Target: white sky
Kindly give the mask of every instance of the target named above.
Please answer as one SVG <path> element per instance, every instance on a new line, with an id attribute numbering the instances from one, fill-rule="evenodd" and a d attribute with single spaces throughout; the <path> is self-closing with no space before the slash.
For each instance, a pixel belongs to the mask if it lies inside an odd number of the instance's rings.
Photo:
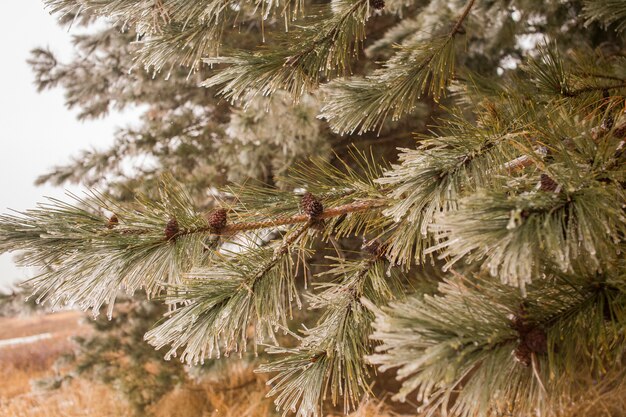
<path id="1" fill-rule="evenodd" d="M 0 48 L 2 55 L 0 66 L 0 213 L 6 213 L 8 209 L 23 210 L 33 207 L 46 196 L 62 197 L 65 190 L 48 186 L 36 188 L 33 184 L 36 177 L 55 165 L 64 163 L 79 150 L 91 147 L 103 148 L 112 143 L 115 126 L 124 126 L 130 117 L 114 113 L 104 120 L 78 122 L 75 117 L 76 111 L 70 111 L 64 106 L 63 90 L 57 89 L 38 94 L 33 83 L 34 77 L 26 61 L 32 48 L 39 46 L 50 47 L 63 61 L 72 56 L 72 50 L 70 42 L 72 32 L 58 26 L 54 17 L 50 16 L 40 0 L 20 0 L 4 5 L 4 11 L 0 15 Z M 12 255 L 0 255 L 0 290 L 7 288 L 9 284 L 22 280 L 30 276 L 29 271 L 15 266 L 12 261 Z"/>

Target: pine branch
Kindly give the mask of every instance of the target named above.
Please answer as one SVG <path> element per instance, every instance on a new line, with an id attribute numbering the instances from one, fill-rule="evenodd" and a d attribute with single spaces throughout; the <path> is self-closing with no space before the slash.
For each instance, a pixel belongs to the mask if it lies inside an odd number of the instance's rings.
<path id="1" fill-rule="evenodd" d="M 0 251 L 24 251 L 20 259 L 21 265 L 47 268 L 29 282 L 42 300 L 49 300 L 54 308 L 72 303 L 83 309 L 92 308 L 95 315 L 104 302 L 109 304 L 110 315 L 117 292 L 122 289 L 130 293 L 143 287 L 151 297 L 161 292 L 164 285 L 179 283 L 181 274 L 199 262 L 208 233 L 200 233 L 173 239 L 168 234 L 175 218 L 174 227 L 201 228 L 207 221 L 192 209 L 193 205 L 188 194 L 168 177 L 163 180 L 161 200 L 138 199 L 136 206 L 122 206 L 104 196 L 96 195 L 89 199 L 75 198 L 74 205 L 50 198 L 49 203 L 16 216 L 0 215 Z M 102 212 L 115 213 L 115 222 L 106 218 Z"/>
<path id="2" fill-rule="evenodd" d="M 626 224 L 622 220 L 621 205 L 614 196 L 624 197 L 619 188 L 583 188 L 574 192 L 556 196 L 543 192 L 535 194 L 522 194 L 507 198 L 493 193 L 478 193 L 461 201 L 459 210 L 442 215 L 432 227 L 443 243 L 428 248 L 427 253 L 446 248 L 440 253 L 441 258 L 448 258 L 446 269 L 462 259 L 467 262 L 483 260 L 483 266 L 494 276 L 499 276 L 504 283 L 524 288 L 535 277 L 540 276 L 540 267 L 547 258 L 557 263 L 562 270 L 569 270 L 573 258 L 584 257 L 599 270 L 605 268 L 618 254 L 610 249 L 626 230 Z M 580 236 L 585 236 L 585 245 L 580 246 Z"/>
<path id="3" fill-rule="evenodd" d="M 283 241 L 275 248 L 243 249 L 238 253 L 222 257 L 207 268 L 197 269 L 188 274 L 183 285 L 175 288 L 176 293 L 167 300 L 169 305 L 178 306 L 166 321 L 146 334 L 145 339 L 157 349 L 170 345 L 170 349 L 166 355 L 167 359 L 180 353 L 181 360 L 190 364 L 202 363 L 206 357 L 228 355 L 232 352 L 244 353 L 247 349 L 249 326 L 254 326 L 254 346 L 269 339 L 272 344 L 277 344 L 275 333 L 278 326 L 286 327 L 291 314 L 291 306 L 294 301 L 300 308 L 300 302 L 295 285 L 295 266 L 292 255 L 294 243 L 298 242 L 297 257 L 305 256 L 306 232 L 312 224 L 310 221 L 289 232 Z"/>
<path id="4" fill-rule="evenodd" d="M 544 44 L 538 48 L 538 53 L 536 57 L 531 57 L 523 67 L 530 79 L 541 95 L 552 96 L 558 100 L 565 98 L 574 104 L 579 103 L 580 109 L 589 107 L 589 99 L 594 100 L 594 93 L 608 94 L 612 90 L 626 90 L 626 81 L 622 75 L 621 66 L 623 59 L 612 57 L 607 58 L 596 52 L 593 60 L 588 59 L 591 52 L 577 55 L 572 53 L 568 62 L 560 55 L 557 43 Z"/>
<path id="5" fill-rule="evenodd" d="M 236 204 L 232 209 L 241 214 L 242 218 L 253 220 L 261 220 L 299 213 L 300 193 L 296 193 L 290 190 L 300 190 L 304 187 L 308 191 L 322 198 L 326 207 L 333 207 L 348 204 L 358 201 L 385 199 L 386 192 L 375 182 L 382 174 L 384 167 L 376 158 L 373 147 L 367 153 L 351 148 L 348 153 L 348 158 L 336 156 L 336 165 L 322 158 L 314 158 L 294 166 L 276 179 L 284 186 L 284 190 L 275 189 L 264 184 L 257 184 L 249 181 L 243 184 L 228 187 L 228 192 L 236 197 Z"/>
<path id="6" fill-rule="evenodd" d="M 597 371 L 601 373 L 620 362 L 619 342 L 623 337 L 617 330 L 624 315 L 608 323 L 602 310 L 604 295 L 595 289 L 595 273 L 582 267 L 573 274 L 531 287 L 525 299 L 513 288 L 483 279 L 449 278 L 440 287 L 440 294 L 433 296 L 415 296 L 402 303 L 393 303 L 382 310 L 372 307 L 376 314 L 374 338 L 383 343 L 369 359 L 383 371 L 398 367 L 398 377 L 405 381 L 396 399 L 403 400 L 414 391 L 422 411 L 432 413 L 439 411 L 452 417 L 514 411 L 523 416 L 537 409 L 552 409 L 565 398 L 573 402 L 585 387 L 572 384 L 572 378 Z M 620 299 L 617 303 L 622 304 L 626 299 L 623 291 L 618 291 Z M 610 274 L 609 281 L 619 280 L 618 272 Z"/>
<path id="7" fill-rule="evenodd" d="M 332 3 L 332 14 L 322 13 L 317 22 L 288 33 L 288 37 L 279 45 L 252 53 L 241 51 L 233 51 L 230 56 L 205 59 L 207 64 L 230 64 L 228 68 L 224 68 L 201 84 L 206 87 L 222 86 L 219 93 L 231 101 L 248 101 L 257 96 L 269 96 L 280 90 L 287 90 L 296 101 L 304 94 L 314 90 L 322 77 L 329 78 L 335 73 L 344 73 L 349 71 L 351 58 L 357 55 L 365 38 L 365 26 L 370 14 L 369 0 L 340 0 Z"/>
<path id="8" fill-rule="evenodd" d="M 607 26 L 614 24 L 616 24 L 616 30 L 619 31 L 626 29 L 626 5 L 621 0 L 585 0 L 583 9 L 584 14 L 587 18 L 587 24 L 594 22 L 600 22 Z"/>
<path id="9" fill-rule="evenodd" d="M 195 228 L 182 228 L 176 233 L 175 237 L 180 237 L 188 235 L 211 233 L 226 236 L 231 236 L 236 233 L 247 231 L 253 231 L 261 229 L 275 228 L 280 226 L 289 225 L 300 224 L 309 222 L 310 218 L 307 214 L 298 214 L 292 216 L 284 217 L 280 217 L 263 221 L 251 222 L 237 222 L 229 224 L 217 233 L 215 233 L 213 228 L 208 225 Z M 360 201 L 340 206 L 327 209 L 319 216 L 320 220 L 328 219 L 341 216 L 347 214 L 364 212 L 383 208 L 387 205 L 387 201 L 383 200 L 371 200 L 367 201 Z M 132 228 L 119 228 L 115 231 L 122 235 L 140 235 L 149 233 L 149 230 L 144 230 Z"/>
<path id="10" fill-rule="evenodd" d="M 101 196 L 83 200 L 77 199 L 75 205 L 52 201 L 51 205 L 16 216 L 4 216 L 0 231 L 0 249 L 4 251 L 13 250 L 27 250 L 23 264 L 38 266 L 53 266 L 51 270 L 33 281 L 35 288 L 56 305 L 73 302 L 84 308 L 94 308 L 95 312 L 105 301 L 111 304 L 120 285 L 130 291 L 145 286 L 149 295 L 159 294 L 164 284 L 179 283 L 181 275 L 204 260 L 205 240 L 215 240 L 216 235 L 233 237 L 239 233 L 299 224 L 308 224 L 311 214 L 303 213 L 258 217 L 258 213 L 250 215 L 250 204 L 245 202 L 232 213 L 233 218 L 253 219 L 252 221 L 228 222 L 218 229 L 203 216 L 193 211 L 193 204 L 187 194 L 170 180 L 166 180 L 165 191 L 160 200 L 140 199 L 138 206 L 123 206 Z M 316 217 L 316 221 L 331 221 L 326 231 L 336 230 L 337 236 L 359 230 L 378 217 L 377 212 L 387 204 L 383 194 L 375 190 L 372 179 L 362 178 L 358 181 L 356 172 L 348 170 L 344 174 L 320 162 L 315 162 L 312 169 L 328 173 L 325 189 L 330 190 L 338 181 L 351 185 L 353 189 L 339 198 L 329 199 L 328 203 L 344 201 L 348 203 L 327 207 Z M 283 203 L 268 212 L 289 213 L 289 201 L 295 200 L 299 212 L 299 197 L 290 192 L 286 207 Z M 371 170 L 370 175 L 380 172 L 363 159 L 363 167 Z M 311 170 L 301 170 L 294 178 L 314 175 Z M 102 212 L 114 213 L 116 221 L 112 224 Z M 366 198 L 373 193 L 380 198 Z M 276 190 L 279 196 L 285 194 Z M 340 226 L 335 219 L 341 219 Z"/>
<path id="11" fill-rule="evenodd" d="M 215 55 L 219 50 L 222 35 L 224 28 L 224 20 L 218 13 L 213 20 L 192 25 L 184 23 L 171 24 L 164 28 L 154 35 L 146 37 L 139 42 L 140 48 L 137 53 L 136 60 L 143 65 L 146 70 L 160 71 L 165 68 L 170 72 L 177 65 L 188 67 L 190 73 L 198 69 L 202 63 L 202 59 L 208 55 Z"/>
<path id="12" fill-rule="evenodd" d="M 231 204 L 231 209 L 240 221 L 265 224 L 270 218 L 272 222 L 295 216 L 290 221 L 302 221 L 300 214 L 300 203 L 302 187 L 320 198 L 331 216 L 336 208 L 342 207 L 337 216 L 321 218 L 327 222 L 324 232 L 327 238 L 331 234 L 337 237 L 366 233 L 379 233 L 381 227 L 388 223 L 388 219 L 380 215 L 380 210 L 386 203 L 388 191 L 375 182 L 383 173 L 383 166 L 377 163 L 372 148 L 368 153 L 351 149 L 346 160 L 338 158 L 336 166 L 324 160 L 316 158 L 292 168 L 276 180 L 285 185 L 285 190 L 279 190 L 260 184 L 248 183 L 228 188 L 229 193 L 237 197 L 235 202 Z M 359 208 L 362 204 L 367 205 L 372 204 L 371 208 L 364 210 Z M 345 208 L 350 212 L 339 214 Z M 290 190 L 300 190 L 296 194 Z"/>
<path id="13" fill-rule="evenodd" d="M 304 223 L 309 222 L 309 216 L 305 214 L 296 215 L 282 218 L 270 219 L 265 221 L 255 222 L 245 222 L 235 223 L 226 227 L 221 234 L 227 235 L 237 232 L 255 230 L 293 224 Z M 327 219 L 344 215 L 345 214 L 356 213 L 379 209 L 385 207 L 388 203 L 384 200 L 368 200 L 364 201 L 359 201 L 352 203 L 326 209 L 319 217 L 319 219 Z M 201 229 L 189 230 L 189 233 L 201 233 L 206 230 Z"/>
<path id="14" fill-rule="evenodd" d="M 181 104 L 174 112 L 163 115 L 157 120 L 149 119 L 150 109 L 144 117 L 148 119 L 141 128 L 131 128 L 121 129 L 116 132 L 114 142 L 108 149 L 102 150 L 93 149 L 84 151 L 71 158 L 69 163 L 54 167 L 47 173 L 38 177 L 35 183 L 39 185 L 46 183 L 58 186 L 69 183 L 80 184 L 92 188 L 111 187 L 114 179 L 141 177 L 147 183 L 150 176 L 155 177 L 168 166 L 173 168 L 178 178 L 183 177 L 182 173 L 186 173 L 192 170 L 196 172 L 213 161 L 203 155 L 214 150 L 214 141 L 204 138 L 220 130 L 211 119 L 210 114 L 196 114 L 189 103 Z M 148 164 L 156 167 L 149 170 L 136 160 L 147 156 L 155 158 Z M 129 161 L 133 162 L 133 170 L 129 172 L 127 168 Z M 180 159 L 184 159 L 185 164 L 179 163 Z"/>
<path id="15" fill-rule="evenodd" d="M 142 47 L 137 58 L 146 67 L 158 72 L 167 65 L 172 69 L 176 65 L 190 66 L 190 71 L 197 69 L 202 58 L 217 51 L 220 45 L 224 23 L 235 17 L 234 8 L 248 7 L 252 10 L 261 9 L 263 13 L 262 19 L 267 19 L 270 12 L 274 9 L 286 14 L 292 9 L 290 4 L 273 3 L 273 7 L 265 7 L 262 2 L 254 0 L 242 4 L 227 0 L 203 0 L 197 1 L 175 0 L 142 1 L 124 0 L 105 1 L 97 0 L 46 0 L 46 4 L 51 13 L 62 17 L 68 14 L 76 16 L 85 13 L 122 22 L 136 31 Z M 301 7 L 300 2 L 296 2 L 295 8 Z"/>
<path id="16" fill-rule="evenodd" d="M 0 250 L 27 250 L 21 264 L 35 266 L 51 265 L 53 269 L 34 279 L 31 284 L 57 307 L 73 301 L 83 308 L 93 308 L 95 314 L 104 301 L 112 304 L 120 285 L 130 292 L 144 286 L 149 294 L 159 293 L 163 283 L 179 284 L 181 274 L 199 262 L 204 246 L 204 240 L 217 233 L 204 217 L 190 212 L 191 202 L 178 200 L 176 206 L 157 206 L 151 202 L 145 202 L 144 210 L 155 206 L 154 212 L 129 210 L 101 197 L 95 200 L 77 200 L 78 205 L 88 205 L 88 210 L 54 200 L 49 205 L 24 213 L 24 217 L 2 216 L 0 230 Z M 311 218 L 304 214 L 260 222 L 230 224 L 218 233 L 223 235 L 293 224 L 309 224 Z M 384 201 L 364 201 L 328 209 L 319 216 L 319 220 L 376 209 L 385 205 Z M 104 208 L 116 213 L 116 222 L 111 228 L 98 212 Z M 175 229 L 168 233 L 167 223 L 169 218 L 176 219 Z M 174 194 L 173 198 L 180 199 L 180 195 Z"/>
<path id="17" fill-rule="evenodd" d="M 377 182 L 389 189 L 389 198 L 393 199 L 390 206 L 383 213 L 394 221 L 388 231 L 387 242 L 389 246 L 387 254 L 392 262 L 409 265 L 413 262 L 423 262 L 425 249 L 434 243 L 428 229 L 438 213 L 457 210 L 457 200 L 464 191 L 489 184 L 494 176 L 484 175 L 488 172 L 495 172 L 517 153 L 512 143 L 527 136 L 527 131 L 514 124 L 501 126 L 496 130 L 473 125 L 459 117 L 450 121 L 443 127 L 445 136 L 424 139 L 416 150 L 404 150 L 400 155 L 401 164 L 393 166 Z"/>
<path id="18" fill-rule="evenodd" d="M 300 346 L 294 349 L 271 348 L 268 353 L 288 355 L 260 367 L 258 372 L 279 372 L 269 382 L 274 386 L 268 394 L 276 397 L 275 404 L 286 413 L 290 410 L 297 410 L 297 417 L 320 416 L 324 399 L 329 395 L 335 406 L 342 398 L 344 413 L 356 408 L 363 393 L 368 393 L 369 372 L 363 359 L 365 354 L 371 352 L 371 343 L 368 339 L 371 329 L 372 314 L 362 307 L 361 297 L 366 297 L 377 305 L 383 305 L 400 293 L 399 277 L 394 273 L 389 276 L 385 274 L 386 263 L 379 258 L 381 250 L 370 259 L 355 261 L 334 260 L 339 262 L 326 274 L 339 278 L 339 282 L 318 285 L 325 291 L 311 297 L 311 309 L 326 309 L 315 328 L 305 330 L 305 337 L 300 339 Z"/>
<path id="19" fill-rule="evenodd" d="M 132 33 L 120 33 L 120 27 L 111 27 L 86 35 L 75 36 L 72 42 L 82 56 L 73 60 L 69 63 L 60 63 L 51 51 L 37 48 L 32 51 L 28 63 L 34 68 L 38 90 L 42 90 L 59 86 L 65 88 L 67 92 L 65 99 L 66 105 L 70 108 L 80 108 L 79 119 L 96 118 L 105 115 L 112 108 L 123 109 L 130 103 L 136 104 L 137 97 L 130 93 L 128 86 L 120 83 L 113 83 L 110 78 L 111 73 L 116 74 L 129 72 L 131 66 L 127 57 L 135 49 L 130 43 L 133 38 Z M 127 77 L 127 81 L 136 84 L 141 76 Z"/>
<path id="20" fill-rule="evenodd" d="M 561 118 L 553 117 L 554 126 L 538 132 L 550 152 L 548 163 L 528 149 L 528 145 L 519 147 L 527 149 L 526 154 L 542 172 L 498 186 L 501 191 L 480 190 L 461 199 L 457 210 L 439 213 L 430 230 L 436 234 L 440 243 L 427 249 L 427 253 L 439 252 L 439 257 L 447 259 L 446 269 L 462 259 L 466 262 L 479 262 L 494 276 L 499 276 L 503 282 L 522 288 L 541 273 L 541 266 L 548 261 L 554 262 L 563 271 L 570 270 L 575 259 L 585 258 L 590 265 L 603 271 L 619 256 L 616 244 L 622 241 L 626 228 L 622 205 L 626 198 L 621 180 L 623 173 L 617 167 L 624 157 L 616 154 L 618 139 L 611 136 L 593 139 L 589 128 L 572 121 L 570 116 L 563 114 Z M 564 145 L 561 135 L 569 132 L 577 138 Z M 591 159 L 595 163 L 587 165 Z"/>
<path id="21" fill-rule="evenodd" d="M 328 97 L 320 115 L 325 118 L 336 133 L 343 134 L 362 133 L 382 127 L 382 123 L 389 117 L 393 120 L 397 120 L 415 109 L 422 96 L 431 95 L 436 102 L 443 94 L 454 72 L 455 50 L 455 40 L 461 31 L 463 23 L 468 16 L 474 4 L 474 0 L 470 0 L 450 31 L 442 36 L 433 37 L 427 41 L 420 40 L 403 44 L 399 51 L 391 59 L 386 62 L 384 68 L 376 70 L 373 74 L 364 78 L 353 78 L 331 82 L 324 89 Z"/>

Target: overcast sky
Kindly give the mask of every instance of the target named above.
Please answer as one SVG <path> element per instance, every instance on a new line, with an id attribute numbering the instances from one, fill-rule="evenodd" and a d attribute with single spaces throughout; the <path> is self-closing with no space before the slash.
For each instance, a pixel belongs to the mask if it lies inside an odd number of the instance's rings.
<path id="1" fill-rule="evenodd" d="M 76 112 L 65 108 L 62 89 L 37 93 L 33 81 L 34 77 L 26 61 L 32 48 L 39 46 L 47 46 L 63 60 L 72 56 L 71 33 L 57 25 L 54 17 L 50 16 L 40 0 L 20 0 L 3 5 L 4 9 L 0 17 L 0 45 L 2 52 L 0 70 L 0 212 L 5 213 L 10 209 L 23 210 L 33 207 L 46 196 L 61 197 L 64 193 L 64 189 L 49 187 L 35 187 L 33 183 L 36 177 L 55 165 L 67 162 L 69 157 L 81 149 L 91 147 L 104 148 L 111 143 L 115 126 L 127 125 L 128 116 L 114 114 L 104 120 L 81 122 L 76 121 Z M 29 276 L 29 271 L 17 268 L 12 261 L 12 255 L 0 255 L 0 290 Z"/>

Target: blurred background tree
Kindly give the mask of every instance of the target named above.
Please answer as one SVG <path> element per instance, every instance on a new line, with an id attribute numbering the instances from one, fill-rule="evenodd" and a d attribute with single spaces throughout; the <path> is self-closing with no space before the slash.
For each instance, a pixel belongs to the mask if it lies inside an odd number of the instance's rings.
<path id="1" fill-rule="evenodd" d="M 166 362 L 162 360 L 162 354 L 143 343 L 143 335 L 163 315 L 163 305 L 147 300 L 140 295 L 132 299 L 127 298 L 119 300 L 114 317 L 110 320 L 104 317 L 88 321 L 93 331 L 74 338 L 76 345 L 75 351 L 61 358 L 60 365 L 67 369 L 68 365 L 72 371 L 48 380 L 41 381 L 39 385 L 48 388 L 57 388 L 69 379 L 79 377 L 103 382 L 122 394 L 138 415 L 143 415 L 148 407 L 157 403 L 160 398 L 170 391 L 185 384 L 187 378 L 183 365 L 178 362 Z"/>

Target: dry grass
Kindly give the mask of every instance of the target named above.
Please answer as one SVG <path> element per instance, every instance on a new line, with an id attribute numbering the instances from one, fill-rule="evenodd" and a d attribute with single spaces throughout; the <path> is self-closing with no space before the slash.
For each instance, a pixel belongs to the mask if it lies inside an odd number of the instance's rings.
<path id="1" fill-rule="evenodd" d="M 50 314 L 37 314 L 22 318 L 0 318 L 0 329 L 2 329 L 0 336 L 0 340 L 5 339 L 9 339 L 34 335 L 45 333 L 49 333 L 60 336 L 71 336 L 87 330 L 86 326 L 81 324 L 80 320 L 85 314 L 73 311 L 66 311 Z"/>
<path id="2" fill-rule="evenodd" d="M 107 387 L 84 380 L 75 380 L 57 390 L 46 392 L 39 392 L 33 389 L 31 381 L 54 375 L 54 364 L 61 355 L 71 351 L 73 345 L 68 336 L 86 333 L 89 329 L 78 322 L 83 314 L 75 312 L 63 312 L 49 315 L 36 315 L 24 318 L 0 318 L 1 339 L 9 339 L 46 333 L 50 333 L 53 337 L 34 342 L 0 348 L 0 417 L 131 417 L 130 408 Z"/>
<path id="3" fill-rule="evenodd" d="M 1 347 L 0 352 L 0 399 L 6 400 L 30 392 L 30 381 L 50 374 L 51 367 L 60 355 L 71 350 L 71 343 L 68 336 L 86 332 L 87 328 L 79 325 L 80 312 L 62 312 L 48 315 L 36 315 L 24 318 L 0 318 L 0 327 L 2 331 L 0 340 L 29 336 L 45 333 L 50 333 L 53 337 L 30 343 Z"/>
<path id="4" fill-rule="evenodd" d="M 32 392 L 8 400 L 0 398 L 0 415 L 4 417 L 126 417 L 132 417 L 131 409 L 107 387 L 84 380 L 75 380 L 58 390 L 40 393 Z"/>
<path id="5" fill-rule="evenodd" d="M 277 414 L 272 398 L 266 398 L 267 388 L 267 375 L 253 373 L 253 367 L 242 367 L 229 369 L 228 381 L 216 381 L 177 388 L 161 399 L 150 411 L 150 417 L 260 417 L 281 416 L 282 412 Z M 347 417 L 407 417 L 410 415 L 394 413 L 388 403 L 381 400 L 371 399 L 362 402 L 357 410 Z M 346 417 L 341 413 L 329 413 L 326 417 Z"/>
<path id="6" fill-rule="evenodd" d="M 30 391 L 31 387 L 30 381 L 50 374 L 53 364 L 60 355 L 71 350 L 72 343 L 65 337 L 56 337 L 51 339 L 43 340 L 34 343 L 21 345 L 0 349 L 0 380 L 2 380 L 2 384 L 0 384 L 0 399 L 9 399 L 26 393 Z"/>
<path id="7" fill-rule="evenodd" d="M 228 381 L 217 381 L 209 382 L 177 388 L 161 399 L 150 411 L 151 416 L 156 417 L 236 417 L 257 416 L 262 417 L 275 416 L 273 402 L 265 397 L 267 391 L 266 376 L 252 373 L 252 367 L 235 367 L 229 371 Z"/>
<path id="8" fill-rule="evenodd" d="M 361 403 L 358 409 L 349 415 L 348 417 L 409 417 L 409 415 L 404 414 L 400 414 L 393 411 L 388 403 L 383 400 L 374 399 L 370 399 Z M 331 417 L 340 417 L 338 416 L 328 416 Z M 416 416 L 415 414 L 411 414 L 411 416 Z"/>

